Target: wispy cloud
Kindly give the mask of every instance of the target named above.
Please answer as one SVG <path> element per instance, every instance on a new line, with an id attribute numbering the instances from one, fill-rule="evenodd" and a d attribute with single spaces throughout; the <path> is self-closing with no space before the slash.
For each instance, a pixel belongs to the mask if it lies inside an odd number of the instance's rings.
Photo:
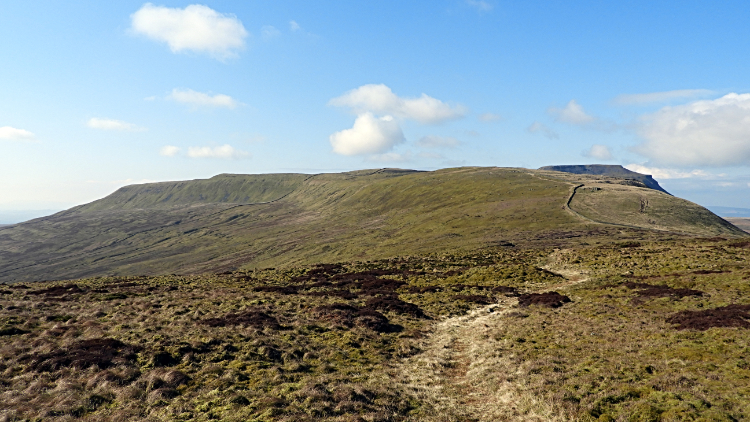
<path id="1" fill-rule="evenodd" d="M 620 95 L 613 100 L 614 104 L 625 105 L 643 104 L 654 103 L 662 103 L 677 99 L 685 99 L 703 97 L 713 94 L 714 91 L 703 89 L 687 89 L 685 90 L 677 90 L 635 94 L 626 94 Z"/>
<path id="2" fill-rule="evenodd" d="M 537 121 L 535 121 L 527 128 L 527 132 L 534 134 L 540 134 L 550 139 L 559 139 L 559 134 L 550 128 L 543 124 Z"/>
<path id="3" fill-rule="evenodd" d="M 181 149 L 178 147 L 170 145 L 169 145 L 162 147 L 160 150 L 160 155 L 170 157 L 176 156 L 179 153 Z"/>
<path id="4" fill-rule="evenodd" d="M 496 122 L 504 120 L 503 116 L 499 114 L 491 113 L 483 113 L 478 116 L 478 119 L 483 122 L 489 123 L 492 122 Z"/>
<path id="5" fill-rule="evenodd" d="M 8 126 L 0 127 L 0 140 L 33 140 L 35 137 L 34 133 L 27 130 L 21 129 L 16 128 Z"/>
<path id="6" fill-rule="evenodd" d="M 303 31 L 302 30 L 302 28 L 296 21 L 292 20 L 289 23 L 290 31 L 295 32 Z"/>
<path id="7" fill-rule="evenodd" d="M 623 166 L 627 169 L 638 173 L 650 175 L 657 179 L 676 179 L 699 178 L 704 178 L 702 179 L 720 177 L 723 175 L 717 175 L 709 173 L 703 170 L 698 169 L 690 171 L 686 171 L 670 168 L 661 168 L 651 167 L 635 164 L 630 164 Z"/>
<path id="8" fill-rule="evenodd" d="M 574 100 L 572 100 L 563 108 L 557 108 L 553 107 L 548 109 L 548 113 L 552 115 L 558 121 L 578 125 L 584 125 L 592 122 L 596 119 L 584 111 L 583 107 Z"/>
<path id="9" fill-rule="evenodd" d="M 238 150 L 227 144 L 222 146 L 212 147 L 189 147 L 188 149 L 187 156 L 191 158 L 206 158 L 229 159 L 237 159 L 250 158 L 250 154 L 244 151 Z"/>
<path id="10" fill-rule="evenodd" d="M 461 144 L 459 140 L 453 137 L 443 137 L 430 135 L 420 138 L 416 143 L 419 147 L 434 148 L 454 148 Z"/>
<path id="11" fill-rule="evenodd" d="M 179 89 L 175 88 L 166 98 L 177 102 L 194 106 L 211 107 L 220 107 L 233 109 L 242 104 L 228 95 L 220 94 L 211 95 L 206 93 L 198 92 L 191 89 Z"/>
<path id="12" fill-rule="evenodd" d="M 586 157 L 593 158 L 606 161 L 613 159 L 613 156 L 608 146 L 596 144 L 582 154 Z"/>
<path id="13" fill-rule="evenodd" d="M 249 35 L 240 20 L 234 15 L 220 13 L 206 6 L 196 4 L 187 6 L 183 9 L 157 6 L 147 2 L 137 11 L 131 15 L 131 31 L 157 41 L 166 43 L 173 53 L 188 51 L 208 54 L 215 58 L 222 60 L 237 56 L 236 52 L 245 46 L 245 38 Z"/>
<path id="14" fill-rule="evenodd" d="M 266 25 L 261 28 L 261 36 L 265 42 L 278 37 L 281 35 L 281 31 L 280 31 L 276 28 L 275 27 L 270 25 Z"/>
<path id="15" fill-rule="evenodd" d="M 482 12 L 487 12 L 491 11 L 494 7 L 494 5 L 482 0 L 465 0 L 465 3 L 470 6 L 473 7 Z"/>
<path id="16" fill-rule="evenodd" d="M 92 118 L 88 120 L 86 125 L 90 128 L 102 130 L 119 131 L 127 131 L 134 132 L 145 131 L 147 128 L 140 127 L 134 124 L 125 122 L 120 120 L 111 119 L 105 118 Z"/>

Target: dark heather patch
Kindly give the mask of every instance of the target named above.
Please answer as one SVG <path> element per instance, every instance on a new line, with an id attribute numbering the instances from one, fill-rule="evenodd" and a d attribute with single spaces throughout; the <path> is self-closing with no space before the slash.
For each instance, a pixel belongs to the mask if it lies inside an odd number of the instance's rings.
<path id="1" fill-rule="evenodd" d="M 389 311 L 412 316 L 416 318 L 426 318 L 426 316 L 422 310 L 416 305 L 411 303 L 406 302 L 394 296 L 379 296 L 367 300 L 365 304 L 366 307 L 383 311 Z"/>
<path id="2" fill-rule="evenodd" d="M 187 384 L 191 380 L 188 376 L 181 371 L 173 370 L 164 375 L 163 379 L 167 386 L 174 388 Z"/>
<path id="3" fill-rule="evenodd" d="M 67 347 L 44 354 L 27 356 L 18 360 L 30 363 L 30 369 L 42 372 L 49 372 L 64 368 L 72 368 L 83 369 L 94 366 L 104 369 L 116 364 L 131 363 L 136 360 L 136 354 L 141 347 L 126 344 L 117 340 L 106 338 L 96 338 L 77 342 Z"/>
<path id="4" fill-rule="evenodd" d="M 282 286 L 269 285 L 265 286 L 259 286 L 254 288 L 254 291 L 259 292 L 266 292 L 284 294 L 286 295 L 297 294 L 300 288 L 299 286 Z"/>
<path id="5" fill-rule="evenodd" d="M 487 305 L 496 302 L 491 297 L 483 295 L 455 295 L 451 297 L 456 300 L 460 300 L 468 302 Z"/>
<path id="6" fill-rule="evenodd" d="M 345 299 L 355 299 L 359 296 L 357 294 L 353 293 L 347 289 L 336 289 L 332 290 L 320 291 L 316 291 L 305 293 L 309 296 L 330 297 L 339 297 Z"/>
<path id="7" fill-rule="evenodd" d="M 4 328 L 0 328 L 0 337 L 13 335 L 24 334 L 28 333 L 30 331 L 23 330 L 16 327 L 6 327 Z"/>
<path id="8" fill-rule="evenodd" d="M 180 361 L 171 354 L 167 352 L 156 352 L 151 359 L 151 364 L 155 367 L 167 367 L 177 365 Z"/>
<path id="9" fill-rule="evenodd" d="M 750 305 L 731 305 L 712 309 L 694 311 L 687 310 L 679 312 L 666 320 L 666 322 L 678 325 L 674 328 L 680 330 L 690 329 L 704 331 L 713 327 L 725 327 L 750 328 L 750 322 L 747 321 L 750 319 Z"/>
<path id="10" fill-rule="evenodd" d="M 736 242 L 728 244 L 727 246 L 737 248 L 750 248 L 750 242 L 744 241 L 739 241 L 741 242 Z"/>
<path id="11" fill-rule="evenodd" d="M 716 274 L 727 273 L 731 271 L 721 270 L 698 270 L 691 273 L 694 274 L 701 275 Z"/>
<path id="12" fill-rule="evenodd" d="M 56 297 L 85 292 L 80 287 L 75 284 L 66 284 L 68 285 L 55 286 L 45 289 L 33 291 L 28 292 L 27 294 L 32 295 L 44 295 L 50 297 Z"/>
<path id="13" fill-rule="evenodd" d="M 571 302 L 570 298 L 553 291 L 538 294 L 534 293 L 528 294 L 523 294 L 519 295 L 519 306 L 523 307 L 527 307 L 531 305 L 537 305 L 546 306 L 552 308 L 557 308 L 563 306 L 563 304 Z"/>
<path id="14" fill-rule="evenodd" d="M 231 313 L 219 318 L 212 318 L 203 320 L 203 323 L 209 326 L 216 327 L 222 327 L 240 325 L 245 325 L 257 328 L 262 328 L 267 327 L 276 330 L 281 328 L 276 318 L 270 316 L 264 312 L 256 310 L 249 310 L 239 313 Z"/>
<path id="15" fill-rule="evenodd" d="M 380 313 L 370 308 L 358 308 L 346 304 L 339 303 L 321 306 L 312 309 L 312 315 L 319 320 L 348 328 L 356 326 L 370 329 L 377 332 L 391 332 L 398 331 L 401 327 L 390 324 L 388 319 Z"/>

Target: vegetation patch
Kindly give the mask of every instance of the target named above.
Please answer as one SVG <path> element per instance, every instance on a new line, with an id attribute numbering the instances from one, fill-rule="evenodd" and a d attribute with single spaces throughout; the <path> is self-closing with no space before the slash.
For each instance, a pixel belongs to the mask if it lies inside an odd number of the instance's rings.
<path id="1" fill-rule="evenodd" d="M 239 325 L 244 325 L 259 328 L 268 328 L 276 330 L 282 328 L 277 319 L 260 310 L 254 309 L 250 309 L 239 313 L 234 313 L 228 314 L 222 317 L 206 319 L 202 322 L 206 325 L 213 327 L 223 327 Z"/>
<path id="2" fill-rule="evenodd" d="M 570 303 L 572 301 L 569 297 L 554 291 L 550 291 L 552 292 L 538 293 L 522 294 L 518 296 L 519 306 L 524 307 L 528 307 L 532 305 L 538 305 L 553 308 L 558 308 L 562 306 L 566 303 Z"/>
<path id="3" fill-rule="evenodd" d="M 731 305 L 712 309 L 700 310 L 688 310 L 682 311 L 670 317 L 666 320 L 668 323 L 675 324 L 677 329 L 682 330 L 697 330 L 704 331 L 714 327 L 725 327 L 750 328 L 750 305 Z"/>
<path id="4" fill-rule="evenodd" d="M 141 349 L 137 346 L 129 345 L 117 340 L 109 338 L 99 338 L 79 341 L 67 347 L 44 354 L 32 355 L 22 358 L 21 362 L 28 362 L 31 369 L 42 372 L 49 372 L 64 368 L 85 369 L 94 366 L 104 369 L 116 364 L 126 364 L 134 362 L 137 358 L 136 353 Z"/>

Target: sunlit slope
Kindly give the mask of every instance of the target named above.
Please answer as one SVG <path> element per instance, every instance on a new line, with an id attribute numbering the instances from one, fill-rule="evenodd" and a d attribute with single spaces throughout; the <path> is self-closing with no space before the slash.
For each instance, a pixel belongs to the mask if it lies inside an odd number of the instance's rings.
<path id="1" fill-rule="evenodd" d="M 105 198 L 70 210 L 78 213 L 104 210 L 164 208 L 179 205 L 188 205 L 218 203 L 260 203 L 279 199 L 297 189 L 311 175 L 299 174 L 235 175 L 228 174 L 221 174 L 208 179 L 142 184 L 123 187 Z"/>
<path id="2" fill-rule="evenodd" d="M 180 274 L 257 267 L 284 267 L 300 264 L 372 259 L 461 249 L 468 250 L 504 242 L 579 237 L 608 226 L 591 221 L 565 209 L 571 190 L 581 181 L 552 177 L 555 173 L 503 168 L 463 168 L 424 172 L 385 169 L 334 174 L 304 175 L 221 175 L 211 179 L 167 184 L 147 184 L 124 188 L 99 201 L 48 217 L 0 229 L 0 281 L 63 279 L 103 275 Z M 590 219 L 633 226 L 675 230 L 671 215 L 653 214 L 658 224 L 651 224 L 616 201 L 597 201 L 598 210 L 586 209 L 586 192 L 577 192 L 570 206 Z M 734 235 L 737 229 L 693 204 L 681 211 L 687 216 L 678 231 L 685 233 Z M 668 202 L 677 198 L 663 195 L 672 208 L 686 207 L 686 201 Z"/>
<path id="3" fill-rule="evenodd" d="M 638 227 L 659 230 L 710 236 L 743 235 L 742 231 L 703 207 L 689 201 L 654 190 L 639 187 L 598 183 L 587 183 L 577 189 L 569 207 L 586 217 L 598 222 Z"/>

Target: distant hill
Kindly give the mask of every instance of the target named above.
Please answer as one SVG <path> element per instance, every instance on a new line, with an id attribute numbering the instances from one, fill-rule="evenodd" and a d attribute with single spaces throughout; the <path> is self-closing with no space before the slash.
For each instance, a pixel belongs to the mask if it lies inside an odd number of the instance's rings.
<path id="1" fill-rule="evenodd" d="M 507 247 L 516 244 L 562 244 L 569 241 L 611 240 L 621 236 L 746 236 L 744 232 L 700 206 L 644 186 L 628 178 L 512 168 L 465 167 L 428 172 L 394 169 L 367 170 L 333 174 L 220 175 L 204 180 L 144 184 L 125 187 L 100 200 L 28 222 L 0 228 L 0 281 L 67 279 L 93 276 L 217 272 L 242 268 L 281 267 L 322 262 L 361 261 L 407 255 L 476 249 L 490 246 Z"/>
<path id="2" fill-rule="evenodd" d="M 663 192 L 668 194 L 651 175 L 646 175 L 629 170 L 619 165 L 597 165 L 565 165 L 545 166 L 540 168 L 540 170 L 546 170 L 563 172 L 576 174 L 591 175 L 597 175 L 613 177 L 634 180 L 642 183 L 646 187 Z"/>

